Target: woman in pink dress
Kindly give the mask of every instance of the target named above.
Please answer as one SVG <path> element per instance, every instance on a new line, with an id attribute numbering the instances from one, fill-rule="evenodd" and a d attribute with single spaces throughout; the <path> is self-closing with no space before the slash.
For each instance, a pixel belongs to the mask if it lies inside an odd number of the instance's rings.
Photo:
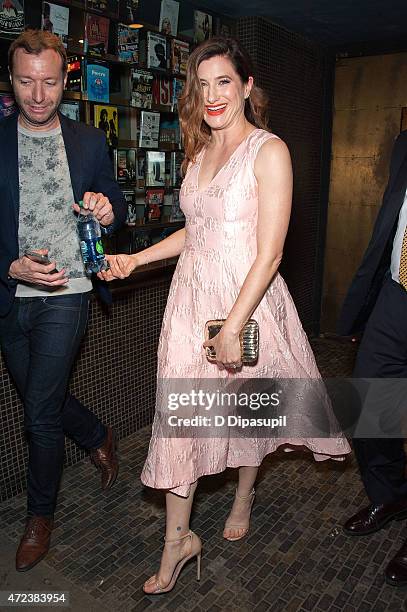
<path id="1" fill-rule="evenodd" d="M 290 216 L 292 192 L 292 172 L 289 152 L 284 142 L 266 129 L 266 96 L 253 82 L 253 70 L 248 56 L 236 40 L 212 38 L 196 48 L 189 58 L 185 90 L 179 105 L 185 152 L 185 174 L 180 193 L 180 203 L 186 219 L 185 228 L 138 254 L 107 256 L 112 269 L 100 274 L 103 279 L 125 278 L 139 265 L 179 255 L 164 316 L 158 351 L 158 393 L 151 442 L 141 478 L 147 486 L 165 490 L 167 511 L 165 544 L 159 570 L 143 587 L 149 595 L 172 590 L 184 563 L 197 556 L 199 577 L 201 541 L 189 528 L 191 508 L 199 476 L 221 472 L 228 467 L 239 467 L 239 479 L 233 504 L 223 532 L 225 540 L 239 540 L 247 534 L 254 495 L 254 484 L 262 458 L 282 444 L 308 446 L 316 459 L 343 458 L 350 450 L 333 416 L 327 396 L 313 405 L 296 398 L 290 414 L 298 424 L 299 416 L 307 423 L 321 412 L 329 430 L 327 437 L 303 437 L 298 427 L 282 436 L 211 435 L 203 429 L 177 438 L 169 432 L 168 419 L 175 414 L 169 407 L 167 385 L 184 383 L 183 390 L 197 381 L 238 382 L 269 379 L 298 379 L 322 383 L 315 361 L 285 282 L 278 272 Z M 251 316 L 259 323 L 260 343 L 257 365 L 242 365 L 239 332 Z M 226 319 L 220 333 L 209 342 L 204 342 L 204 325 L 209 319 Z M 214 346 L 217 363 L 208 362 L 205 352 L 205 346 Z"/>

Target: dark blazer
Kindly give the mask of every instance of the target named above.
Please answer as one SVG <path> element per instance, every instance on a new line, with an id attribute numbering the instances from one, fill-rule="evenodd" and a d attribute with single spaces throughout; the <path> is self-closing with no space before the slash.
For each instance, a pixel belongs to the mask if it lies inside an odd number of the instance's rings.
<path id="1" fill-rule="evenodd" d="M 60 113 L 59 115 L 75 201 L 81 200 L 86 191 L 100 192 L 107 196 L 112 204 L 115 220 L 105 233 L 110 233 L 119 227 L 125 220 L 127 212 L 127 205 L 121 191 L 114 178 L 112 165 L 109 155 L 104 132 L 91 126 L 71 120 Z M 0 121 L 0 316 L 5 316 L 10 309 L 15 296 L 16 282 L 7 278 L 10 264 L 19 257 L 18 234 L 19 210 L 18 142 L 17 127 L 18 112 Z"/>
<path id="2" fill-rule="evenodd" d="M 391 159 L 389 180 L 383 198 L 383 202 L 377 217 L 371 239 L 361 264 L 353 280 L 343 305 L 338 325 L 338 333 L 348 335 L 362 331 L 371 313 L 383 283 L 384 277 L 390 266 L 393 241 L 397 227 L 399 213 L 404 200 L 407 184 L 407 129 L 399 135 L 394 145 Z"/>

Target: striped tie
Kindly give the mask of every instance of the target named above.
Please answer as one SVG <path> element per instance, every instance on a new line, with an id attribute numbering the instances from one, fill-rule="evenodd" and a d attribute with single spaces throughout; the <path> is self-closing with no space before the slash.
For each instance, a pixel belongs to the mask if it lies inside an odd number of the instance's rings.
<path id="1" fill-rule="evenodd" d="M 407 291 L 407 225 L 406 227 L 403 239 L 401 252 L 399 272 L 399 277 L 400 283 Z"/>

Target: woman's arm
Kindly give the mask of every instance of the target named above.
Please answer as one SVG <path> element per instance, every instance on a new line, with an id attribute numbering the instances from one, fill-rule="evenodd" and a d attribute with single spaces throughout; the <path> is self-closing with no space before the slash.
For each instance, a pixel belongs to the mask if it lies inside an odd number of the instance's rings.
<path id="1" fill-rule="evenodd" d="M 269 139 L 260 149 L 255 161 L 254 171 L 258 184 L 257 256 L 245 279 L 237 299 L 230 312 L 221 331 L 216 338 L 205 344 L 215 346 L 218 362 L 225 364 L 240 364 L 240 352 L 239 333 L 245 323 L 250 317 L 263 297 L 281 262 L 284 244 L 288 228 L 291 210 L 292 190 L 292 170 L 291 161 L 288 149 L 283 141 L 275 139 Z"/>
<path id="2" fill-rule="evenodd" d="M 156 244 L 138 253 L 131 255 L 122 254 L 116 255 L 105 255 L 110 266 L 109 270 L 98 274 L 99 278 L 108 281 L 118 278 L 123 279 L 130 275 L 133 270 L 139 266 L 156 261 L 173 257 L 178 256 L 184 248 L 185 240 L 185 228 L 182 228 Z"/>

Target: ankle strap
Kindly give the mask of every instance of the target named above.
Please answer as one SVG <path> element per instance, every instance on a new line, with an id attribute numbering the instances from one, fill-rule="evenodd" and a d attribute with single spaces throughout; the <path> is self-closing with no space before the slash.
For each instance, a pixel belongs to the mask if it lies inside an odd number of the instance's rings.
<path id="1" fill-rule="evenodd" d="M 164 541 L 168 543 L 173 543 L 178 542 L 188 537 L 191 537 L 192 539 L 193 533 L 190 529 L 189 532 L 184 535 L 174 539 L 169 539 L 165 537 L 164 536 Z"/>
<path id="2" fill-rule="evenodd" d="M 249 495 L 245 496 L 242 496 L 238 494 L 238 492 L 237 487 L 235 493 L 235 494 L 237 498 L 242 499 L 248 499 L 255 495 L 255 489 L 253 488 Z"/>

